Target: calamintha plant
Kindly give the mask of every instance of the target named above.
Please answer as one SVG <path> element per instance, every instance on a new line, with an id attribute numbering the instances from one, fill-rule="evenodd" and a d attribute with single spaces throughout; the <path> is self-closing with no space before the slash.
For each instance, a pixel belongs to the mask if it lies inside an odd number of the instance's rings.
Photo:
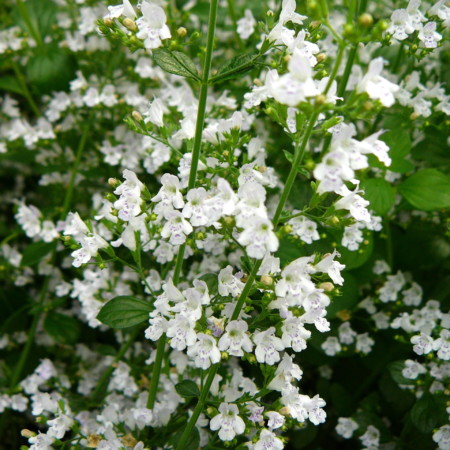
<path id="1" fill-rule="evenodd" d="M 280 449 L 285 448 L 450 449 L 450 349 L 448 209 L 450 205 L 449 159 L 447 154 L 450 98 L 445 89 L 448 79 L 450 6 L 447 2 L 338 0 L 282 0 L 146 0 L 117 4 L 104 0 L 16 0 L 1 5 L 0 55 L 1 121 L 0 154 L 3 191 L 0 262 L 1 291 L 0 348 L 0 447 L 38 449 Z"/>

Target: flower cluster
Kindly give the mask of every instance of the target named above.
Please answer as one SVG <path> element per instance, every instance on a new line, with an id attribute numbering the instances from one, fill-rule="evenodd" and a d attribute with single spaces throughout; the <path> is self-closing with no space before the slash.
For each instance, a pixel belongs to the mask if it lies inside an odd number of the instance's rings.
<path id="1" fill-rule="evenodd" d="M 413 0 L 404 8 L 394 2 L 279 2 L 222 2 L 142 0 L 103 1 L 6 0 L 5 29 L 0 32 L 0 52 L 4 59 L 0 71 L 0 170 L 5 201 L 0 208 L 0 267 L 2 314 L 0 321 L 0 434 L 6 447 L 42 450 L 67 446 L 98 449 L 213 448 L 283 449 L 290 440 L 319 448 L 343 446 L 342 439 L 357 438 L 358 446 L 372 450 L 384 446 L 449 448 L 448 401 L 450 338 L 445 271 L 450 251 L 445 236 L 445 211 L 450 205 L 444 146 L 450 110 L 442 67 L 448 52 L 449 9 L 443 0 L 429 6 Z"/>

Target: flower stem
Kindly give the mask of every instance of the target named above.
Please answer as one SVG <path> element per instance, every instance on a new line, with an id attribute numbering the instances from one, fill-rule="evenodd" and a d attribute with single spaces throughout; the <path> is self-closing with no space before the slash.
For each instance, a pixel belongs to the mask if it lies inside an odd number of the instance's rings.
<path id="1" fill-rule="evenodd" d="M 36 116 L 40 117 L 42 114 L 34 100 L 29 89 L 28 88 L 26 80 L 17 63 L 12 59 L 11 62 L 12 67 L 16 76 L 16 78 L 22 90 L 23 95 L 27 100 L 31 108 Z"/>
<path id="2" fill-rule="evenodd" d="M 219 363 L 218 363 L 211 366 L 208 372 L 208 376 L 202 390 L 197 404 L 190 419 L 185 428 L 175 448 L 177 450 L 182 450 L 186 448 L 186 444 L 197 421 L 205 405 L 206 399 L 210 389 L 220 365 Z"/>
<path id="3" fill-rule="evenodd" d="M 195 133 L 191 164 L 188 185 L 188 189 L 194 188 L 196 183 L 196 178 L 200 154 L 205 116 L 207 96 L 208 94 L 208 82 L 211 65 L 216 23 L 217 16 L 218 0 L 211 0 L 209 13 L 208 30 L 206 52 L 203 66 L 203 70 L 199 100 Z M 164 333 L 159 340 L 157 345 L 155 361 L 153 367 L 147 405 L 147 409 L 153 409 L 156 399 L 156 395 L 158 387 L 166 341 L 167 339 Z M 186 245 L 182 244 L 179 249 L 176 262 L 173 278 L 174 285 L 178 284 L 182 268 L 184 253 Z"/>
<path id="4" fill-rule="evenodd" d="M 288 198 L 293 185 L 305 152 L 306 146 L 312 133 L 314 126 L 319 115 L 319 111 L 315 111 L 312 115 L 304 136 L 301 146 L 297 148 L 295 153 L 293 162 L 278 205 L 273 219 L 273 224 L 275 228 L 278 225 L 283 209 Z"/>

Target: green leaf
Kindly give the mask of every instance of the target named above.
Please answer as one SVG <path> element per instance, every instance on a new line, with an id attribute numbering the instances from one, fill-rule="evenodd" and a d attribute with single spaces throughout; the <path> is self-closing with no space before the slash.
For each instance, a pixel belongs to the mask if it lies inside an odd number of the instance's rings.
<path id="1" fill-rule="evenodd" d="M 71 56 L 62 49 L 51 44 L 40 51 L 36 51 L 29 59 L 26 66 L 26 72 L 29 82 L 38 90 L 40 94 L 49 93 L 53 91 L 63 90 L 67 88 L 70 81 L 74 78 L 75 68 L 73 56 Z"/>
<path id="2" fill-rule="evenodd" d="M 285 156 L 289 163 L 290 162 L 292 164 L 294 159 L 294 155 L 290 152 L 286 150 L 283 150 L 283 152 Z"/>
<path id="3" fill-rule="evenodd" d="M 412 163 L 405 158 L 410 152 L 412 146 L 409 133 L 405 130 L 401 129 L 395 129 L 384 134 L 379 138 L 389 146 L 389 155 L 392 160 L 389 170 L 400 173 L 404 173 L 414 169 Z"/>
<path id="4" fill-rule="evenodd" d="M 117 329 L 127 328 L 139 324 L 148 320 L 150 312 L 152 308 L 150 303 L 141 299 L 130 296 L 119 296 L 114 298 L 104 305 L 98 314 L 97 319 L 104 324 Z"/>
<path id="5" fill-rule="evenodd" d="M 52 242 L 48 243 L 40 241 L 33 243 L 26 248 L 23 253 L 21 263 L 22 267 L 32 266 L 40 261 L 56 247 L 56 242 Z"/>
<path id="6" fill-rule="evenodd" d="M 198 397 L 199 397 L 200 393 L 196 383 L 190 380 L 183 380 L 183 381 L 175 385 L 175 389 L 179 395 L 185 398 Z"/>
<path id="7" fill-rule="evenodd" d="M 211 273 L 207 273 L 203 275 L 202 275 L 199 279 L 203 281 L 207 284 L 209 293 L 212 294 L 216 294 L 218 291 L 218 279 L 217 274 Z"/>
<path id="8" fill-rule="evenodd" d="M 395 200 L 396 191 L 389 182 L 381 178 L 366 179 L 361 185 L 361 188 L 365 191 L 364 198 L 370 202 L 369 209 L 373 210 L 377 215 L 384 216 L 391 209 L 394 204 Z"/>
<path id="9" fill-rule="evenodd" d="M 418 429 L 424 433 L 431 432 L 438 424 L 442 416 L 441 409 L 442 406 L 435 396 L 427 392 L 423 394 L 421 398 L 418 399 L 411 410 L 411 419 L 413 423 Z"/>
<path id="10" fill-rule="evenodd" d="M 0 80 L 0 90 L 3 90 L 11 92 L 22 95 L 24 94 L 24 92 L 20 85 L 15 77 L 9 76 L 3 76 Z"/>
<path id="11" fill-rule="evenodd" d="M 403 196 L 411 205 L 420 210 L 429 211 L 448 208 L 450 207 L 450 177 L 435 169 L 425 169 L 417 172 L 405 180 L 398 188 L 400 192 Z"/>
<path id="12" fill-rule="evenodd" d="M 67 315 L 54 312 L 50 312 L 46 317 L 44 324 L 44 328 L 49 335 L 59 343 L 66 344 L 75 344 L 79 338 L 81 329 L 79 321 L 75 318 Z"/>
<path id="13" fill-rule="evenodd" d="M 258 54 L 244 54 L 233 58 L 228 62 L 219 68 L 217 74 L 210 79 L 209 81 L 213 83 L 219 83 L 224 81 L 233 79 L 241 76 L 252 69 L 255 65 L 256 61 L 258 57 Z"/>
<path id="14" fill-rule="evenodd" d="M 198 74 L 197 69 L 193 61 L 184 53 L 176 51 L 170 51 L 166 49 L 153 50 L 153 61 L 166 72 L 188 78 L 192 78 L 200 82 L 200 78 Z"/>

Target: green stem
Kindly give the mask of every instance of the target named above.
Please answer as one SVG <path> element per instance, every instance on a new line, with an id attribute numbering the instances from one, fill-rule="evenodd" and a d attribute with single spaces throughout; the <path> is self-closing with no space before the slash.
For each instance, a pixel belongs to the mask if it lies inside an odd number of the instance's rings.
<path id="1" fill-rule="evenodd" d="M 249 275 L 245 285 L 238 300 L 232 315 L 231 320 L 237 320 L 238 317 L 252 287 L 258 271 L 262 263 L 263 259 L 259 259 L 255 264 L 250 274 Z"/>
<path id="2" fill-rule="evenodd" d="M 155 404 L 158 385 L 161 372 L 162 363 L 164 355 L 165 350 L 165 346 L 167 338 L 164 333 L 159 340 L 157 346 L 156 355 L 155 359 L 152 373 L 152 377 L 150 381 L 150 386 L 149 393 L 147 401 L 147 409 L 153 409 Z"/>
<path id="3" fill-rule="evenodd" d="M 64 220 L 69 211 L 73 195 L 75 185 L 75 181 L 78 171 L 81 160 L 82 155 L 84 150 L 87 138 L 89 127 L 86 123 L 77 150 L 74 163 L 72 169 L 68 187 L 64 201 L 63 207 L 61 215 L 61 220 Z"/>
<path id="4" fill-rule="evenodd" d="M 337 96 L 339 97 L 343 97 L 351 72 L 355 59 L 357 51 L 357 45 L 354 45 L 350 50 L 349 54 L 344 71 L 343 75 L 339 83 Z"/>
<path id="5" fill-rule="evenodd" d="M 185 450 L 187 442 L 205 405 L 206 399 L 209 392 L 212 384 L 219 368 L 220 364 L 213 364 L 209 369 L 207 378 L 204 386 L 201 392 L 198 402 L 188 423 L 181 436 L 175 449 L 178 450 Z"/>
<path id="6" fill-rule="evenodd" d="M 208 30 L 206 53 L 204 63 L 202 80 L 199 101 L 196 126 L 190 171 L 188 189 L 195 187 L 196 177 L 200 153 L 204 123 L 208 90 L 208 83 L 212 57 L 216 23 L 218 0 L 211 0 L 209 15 Z"/>
<path id="7" fill-rule="evenodd" d="M 188 186 L 188 190 L 194 188 L 196 183 L 196 178 L 200 154 L 205 116 L 208 91 L 208 84 L 211 65 L 217 16 L 218 0 L 211 0 L 209 13 L 208 30 L 206 52 L 203 66 L 203 70 L 199 100 L 195 133 L 190 172 Z M 155 360 L 153 367 L 150 387 L 148 396 L 147 409 L 153 409 L 155 404 L 161 369 L 167 337 L 163 334 L 158 342 Z M 184 244 L 179 247 L 173 278 L 174 285 L 178 284 L 182 269 L 184 254 L 186 245 Z"/>
<path id="8" fill-rule="evenodd" d="M 11 60 L 12 67 L 15 73 L 18 82 L 22 90 L 23 95 L 27 100 L 31 108 L 37 117 L 39 117 L 42 115 L 38 107 L 33 98 L 29 89 L 28 88 L 25 78 L 16 62 L 13 60 Z"/>
<path id="9" fill-rule="evenodd" d="M 283 209 L 288 198 L 296 177 L 297 173 L 305 152 L 306 146 L 308 142 L 319 114 L 316 110 L 312 115 L 303 139 L 301 146 L 297 148 L 295 153 L 293 162 L 278 205 L 273 219 L 273 224 L 276 228 L 280 219 Z"/>

